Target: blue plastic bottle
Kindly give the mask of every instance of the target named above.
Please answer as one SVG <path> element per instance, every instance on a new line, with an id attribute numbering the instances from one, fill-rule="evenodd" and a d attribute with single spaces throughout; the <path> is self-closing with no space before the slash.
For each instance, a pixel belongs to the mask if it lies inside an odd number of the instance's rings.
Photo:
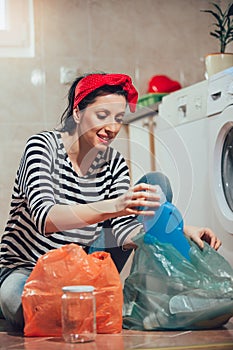
<path id="1" fill-rule="evenodd" d="M 183 228 L 183 220 L 181 215 L 179 211 L 173 204 L 169 202 L 165 202 L 155 211 L 155 215 L 151 218 L 145 218 L 143 223 L 146 234 L 145 235 L 145 243 L 150 235 L 156 237 L 156 239 L 162 243 L 169 243 L 173 245 L 186 259 L 190 260 L 189 252 L 190 248 L 190 244 L 184 235 Z"/>

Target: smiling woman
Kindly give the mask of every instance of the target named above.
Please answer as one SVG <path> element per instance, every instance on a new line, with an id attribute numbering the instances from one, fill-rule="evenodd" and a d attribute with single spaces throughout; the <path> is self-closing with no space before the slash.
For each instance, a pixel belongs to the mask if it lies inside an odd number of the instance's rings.
<path id="1" fill-rule="evenodd" d="M 158 207 L 160 198 L 156 193 L 156 188 L 145 183 L 139 184 L 130 189 L 130 183 L 128 167 L 122 155 L 110 146 L 111 141 L 115 138 L 121 127 L 127 103 L 134 111 L 138 95 L 129 76 L 120 74 L 91 74 L 77 79 L 70 88 L 68 99 L 68 106 L 62 117 L 60 130 L 42 132 L 31 137 L 28 141 L 18 170 L 13 193 L 10 214 L 1 243 L 1 287 L 0 294 L 1 308 L 5 317 L 14 325 L 22 329 L 24 323 L 21 302 L 21 296 L 24 284 L 40 256 L 51 250 L 69 243 L 75 243 L 81 246 L 88 252 L 90 246 L 101 234 L 104 222 L 109 221 L 115 241 L 115 245 L 133 247 L 131 237 L 135 235 L 143 228 L 136 218 L 137 214 L 154 215 L 153 208 Z M 144 206 L 148 207 L 146 211 L 137 209 Z M 13 306 L 12 300 L 16 301 Z"/>

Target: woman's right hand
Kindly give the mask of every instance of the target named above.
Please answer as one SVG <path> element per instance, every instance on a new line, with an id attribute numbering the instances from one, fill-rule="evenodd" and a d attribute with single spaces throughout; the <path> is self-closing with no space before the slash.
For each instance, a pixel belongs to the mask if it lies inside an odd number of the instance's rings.
<path id="1" fill-rule="evenodd" d="M 158 208 L 160 205 L 160 197 L 159 193 L 158 186 L 155 186 L 144 183 L 140 183 L 132 187 L 124 194 L 115 199 L 115 205 L 117 216 L 140 215 L 153 216 L 154 212 L 153 208 Z"/>

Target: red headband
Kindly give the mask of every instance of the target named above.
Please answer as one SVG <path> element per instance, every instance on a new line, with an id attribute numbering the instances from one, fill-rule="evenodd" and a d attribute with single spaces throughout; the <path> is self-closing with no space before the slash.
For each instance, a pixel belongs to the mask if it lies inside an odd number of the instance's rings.
<path id="1" fill-rule="evenodd" d="M 91 74 L 81 79 L 77 85 L 75 91 L 75 96 L 74 100 L 73 109 L 76 108 L 80 101 L 84 98 L 90 93 L 100 87 L 106 85 L 118 85 L 122 86 L 123 90 L 127 92 L 127 102 L 129 103 L 129 107 L 131 112 L 135 112 L 136 108 L 136 105 L 138 97 L 138 93 L 134 86 L 133 86 L 131 78 L 127 75 L 123 74 Z"/>

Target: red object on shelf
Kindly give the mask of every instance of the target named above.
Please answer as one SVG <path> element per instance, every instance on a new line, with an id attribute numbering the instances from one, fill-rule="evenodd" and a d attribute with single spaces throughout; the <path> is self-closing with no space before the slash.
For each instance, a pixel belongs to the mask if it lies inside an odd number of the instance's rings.
<path id="1" fill-rule="evenodd" d="M 177 81 L 175 81 L 171 79 L 165 75 L 154 75 L 150 80 L 148 86 L 148 93 L 163 93 L 167 92 L 167 93 L 175 91 L 181 89 L 181 84 Z"/>

